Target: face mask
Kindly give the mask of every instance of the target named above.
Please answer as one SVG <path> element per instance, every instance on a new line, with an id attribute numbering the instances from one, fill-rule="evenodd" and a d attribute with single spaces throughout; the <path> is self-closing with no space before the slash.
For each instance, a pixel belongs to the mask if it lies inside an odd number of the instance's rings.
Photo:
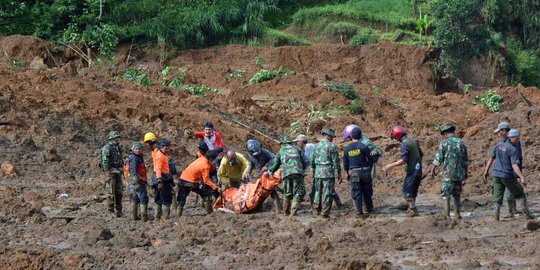
<path id="1" fill-rule="evenodd" d="M 231 165 L 233 165 L 233 166 L 237 164 L 239 162 L 235 159 L 234 159 L 230 161 Z"/>

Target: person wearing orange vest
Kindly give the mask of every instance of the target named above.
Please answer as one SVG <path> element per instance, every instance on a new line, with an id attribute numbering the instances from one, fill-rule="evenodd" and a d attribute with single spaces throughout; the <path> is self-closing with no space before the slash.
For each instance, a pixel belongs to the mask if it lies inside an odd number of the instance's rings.
<path id="1" fill-rule="evenodd" d="M 205 209 L 208 214 L 213 212 L 211 194 L 219 190 L 217 185 L 213 183 L 210 177 L 210 172 L 216 168 L 213 165 L 218 155 L 217 151 L 210 150 L 203 156 L 198 158 L 187 167 L 180 176 L 180 181 L 177 199 L 178 206 L 176 215 L 181 216 L 186 202 L 186 199 L 191 192 L 195 192 L 203 198 L 203 202 Z"/>
<path id="2" fill-rule="evenodd" d="M 163 212 L 163 219 L 168 219 L 170 216 L 170 210 L 172 202 L 173 174 L 172 176 L 169 161 L 169 155 L 171 148 L 171 142 L 164 140 L 158 143 L 158 150 L 153 159 L 153 168 L 155 175 L 157 184 L 154 185 L 155 193 L 154 201 L 156 205 L 155 220 L 161 219 Z"/>

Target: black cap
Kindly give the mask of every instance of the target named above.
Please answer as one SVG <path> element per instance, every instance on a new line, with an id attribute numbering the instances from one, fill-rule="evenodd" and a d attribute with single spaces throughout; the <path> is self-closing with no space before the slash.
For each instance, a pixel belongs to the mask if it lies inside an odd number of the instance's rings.
<path id="1" fill-rule="evenodd" d="M 361 129 L 357 127 L 355 127 L 351 132 L 351 137 L 354 139 L 361 139 L 362 135 Z"/>
<path id="2" fill-rule="evenodd" d="M 206 149 L 207 151 L 208 149 L 208 147 L 205 141 L 201 140 L 198 143 L 197 147 L 202 150 Z"/>
<path id="3" fill-rule="evenodd" d="M 208 159 L 214 159 L 218 156 L 218 152 L 214 150 L 210 150 L 206 152 L 205 157 Z"/>

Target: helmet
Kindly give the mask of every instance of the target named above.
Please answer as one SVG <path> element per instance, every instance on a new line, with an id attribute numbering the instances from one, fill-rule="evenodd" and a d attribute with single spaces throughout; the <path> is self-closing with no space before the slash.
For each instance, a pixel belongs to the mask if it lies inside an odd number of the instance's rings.
<path id="1" fill-rule="evenodd" d="M 256 156 L 260 154 L 261 150 L 261 144 L 256 140 L 251 139 L 247 141 L 247 145 L 246 146 L 247 150 L 251 155 Z"/>
<path id="2" fill-rule="evenodd" d="M 138 148 L 143 148 L 143 144 L 142 143 L 137 141 L 138 142 L 133 142 L 132 147 L 131 149 L 134 150 Z"/>
<path id="3" fill-rule="evenodd" d="M 358 140 L 362 138 L 362 132 L 360 128 L 356 127 L 352 130 L 351 135 L 351 137 L 356 140 Z"/>
<path id="4" fill-rule="evenodd" d="M 143 142 L 145 143 L 151 141 L 155 141 L 156 139 L 156 137 L 154 133 L 150 132 L 144 135 L 144 139 Z"/>
<path id="5" fill-rule="evenodd" d="M 119 132 L 117 131 L 112 131 L 108 134 L 108 138 L 109 140 L 113 139 L 121 137 L 120 136 Z"/>
<path id="6" fill-rule="evenodd" d="M 164 147 L 171 146 L 171 143 L 169 141 L 165 140 L 161 141 L 158 144 L 158 149 L 160 149 Z"/>
<path id="7" fill-rule="evenodd" d="M 391 130 L 390 135 L 391 139 L 400 140 L 405 134 L 406 136 L 406 130 L 404 127 L 398 126 L 396 126 Z"/>
<path id="8" fill-rule="evenodd" d="M 346 140 L 352 135 L 352 131 L 354 128 L 358 128 L 358 126 L 354 124 L 351 124 L 346 126 L 343 132 L 343 139 Z"/>
<path id="9" fill-rule="evenodd" d="M 291 140 L 289 136 L 288 135 L 284 135 L 282 136 L 281 136 L 280 140 L 280 144 L 287 144 L 291 142 Z"/>
<path id="10" fill-rule="evenodd" d="M 452 124 L 448 123 L 449 124 L 445 124 L 439 127 L 438 129 L 441 134 L 444 134 L 445 132 L 449 132 L 451 133 L 455 131 L 456 127 Z"/>
<path id="11" fill-rule="evenodd" d="M 336 136 L 335 131 L 331 128 L 328 128 L 324 129 L 321 133 L 321 134 L 326 135 L 327 135 L 331 136 L 335 138 Z"/>

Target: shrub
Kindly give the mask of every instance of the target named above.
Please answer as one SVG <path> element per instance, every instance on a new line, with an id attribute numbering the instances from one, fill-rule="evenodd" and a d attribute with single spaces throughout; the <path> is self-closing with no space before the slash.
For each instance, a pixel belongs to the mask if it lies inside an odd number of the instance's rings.
<path id="1" fill-rule="evenodd" d="M 140 68 L 136 67 L 131 67 L 126 70 L 122 77 L 123 79 L 135 82 L 137 84 L 147 87 L 152 85 L 152 82 L 148 76 L 148 75 L 143 72 Z"/>
<path id="2" fill-rule="evenodd" d="M 322 85 L 326 90 L 339 93 L 348 99 L 353 100 L 357 99 L 360 96 L 358 96 L 356 88 L 352 85 L 348 83 L 342 82 L 332 82 L 328 83 Z"/>
<path id="3" fill-rule="evenodd" d="M 337 37 L 342 36 L 349 38 L 355 36 L 360 30 L 362 28 L 355 24 L 346 22 L 338 22 L 336 23 L 330 23 L 325 27 L 324 32 L 328 35 Z"/>
<path id="4" fill-rule="evenodd" d="M 491 112 L 499 112 L 500 110 L 500 106 L 503 99 L 502 96 L 491 90 L 490 90 L 480 95 L 477 95 L 473 100 L 473 104 L 477 104 L 480 103 L 487 107 Z"/>
<path id="5" fill-rule="evenodd" d="M 365 104 L 362 100 L 358 99 L 355 99 L 357 100 L 353 100 L 350 104 L 349 103 L 346 107 L 351 113 L 356 115 L 361 114 L 363 113 L 365 108 Z"/>
<path id="6" fill-rule="evenodd" d="M 27 64 L 26 60 L 17 57 L 11 60 L 11 66 L 14 68 L 21 68 L 26 66 Z"/>
<path id="7" fill-rule="evenodd" d="M 231 80 L 235 78 L 244 78 L 245 76 L 246 71 L 244 70 L 237 70 L 231 73 L 227 74 L 226 79 L 227 81 Z"/>
<path id="8" fill-rule="evenodd" d="M 180 88 L 183 90 L 191 94 L 201 96 L 205 96 L 209 93 L 214 93 L 219 94 L 222 92 L 218 89 L 216 89 L 211 87 L 207 85 L 184 85 Z"/>
<path id="9" fill-rule="evenodd" d="M 310 41 L 307 40 L 288 33 L 273 29 L 266 29 L 264 36 L 264 43 L 269 44 L 273 46 L 284 46 L 289 45 L 294 46 L 298 46 L 313 45 Z"/>
<path id="10" fill-rule="evenodd" d="M 512 78 L 512 83 L 521 83 L 528 86 L 540 86 L 540 59 L 539 55 L 532 50 L 520 50 L 518 51 L 511 51 L 510 57 Z"/>
<path id="11" fill-rule="evenodd" d="M 371 28 L 363 28 L 354 36 L 350 39 L 349 44 L 350 45 L 355 46 L 371 44 L 374 44 L 379 42 L 379 35 L 377 31 Z"/>
<path id="12" fill-rule="evenodd" d="M 292 73 L 292 72 L 287 70 L 282 67 L 279 68 L 275 70 L 271 70 L 263 69 L 258 72 L 249 80 L 249 84 L 253 85 L 259 83 L 266 81 L 271 80 L 277 77 L 281 77 L 286 76 Z"/>

